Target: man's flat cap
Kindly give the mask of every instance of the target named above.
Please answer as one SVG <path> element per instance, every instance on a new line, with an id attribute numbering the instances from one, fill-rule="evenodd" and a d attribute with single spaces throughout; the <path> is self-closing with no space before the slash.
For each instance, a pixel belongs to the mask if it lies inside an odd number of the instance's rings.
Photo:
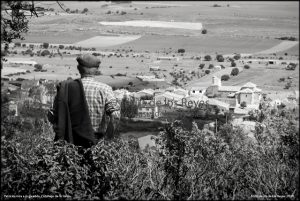
<path id="1" fill-rule="evenodd" d="M 92 55 L 88 54 L 83 54 L 85 55 L 81 55 L 76 58 L 76 59 L 78 63 L 79 64 L 85 67 L 91 68 L 98 67 L 99 67 L 100 63 L 101 63 L 100 59 Z"/>

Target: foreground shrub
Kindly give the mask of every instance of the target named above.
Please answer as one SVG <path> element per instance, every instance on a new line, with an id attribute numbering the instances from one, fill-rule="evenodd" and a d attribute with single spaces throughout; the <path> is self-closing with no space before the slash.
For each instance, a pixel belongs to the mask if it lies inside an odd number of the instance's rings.
<path id="1" fill-rule="evenodd" d="M 255 139 L 249 137 L 239 128 L 234 128 L 229 124 L 225 124 L 215 133 L 208 130 L 200 130 L 194 122 L 191 131 L 184 130 L 182 124 L 179 120 L 167 125 L 154 139 L 157 146 L 140 150 L 136 139 L 132 138 L 127 139 L 117 138 L 101 140 L 98 144 L 88 149 L 84 149 L 61 141 L 53 142 L 53 134 L 49 126 L 46 122 L 38 124 L 30 130 L 19 132 L 22 126 L 14 126 L 16 132 L 9 138 L 2 126 L 1 151 L 1 189 L 2 195 L 62 195 L 67 196 L 67 200 L 98 199 L 115 200 L 119 199 L 128 200 L 186 200 L 255 199 L 252 195 L 277 195 L 293 200 L 299 200 L 299 136 L 298 125 L 299 115 L 297 111 L 287 110 L 275 111 L 265 105 L 261 105 L 262 111 L 255 111 L 250 115 L 257 123 L 254 133 Z"/>

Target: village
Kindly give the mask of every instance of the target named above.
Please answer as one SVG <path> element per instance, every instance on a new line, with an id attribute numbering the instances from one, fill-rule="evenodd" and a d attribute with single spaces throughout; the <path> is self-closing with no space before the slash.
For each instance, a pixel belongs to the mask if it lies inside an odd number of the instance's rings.
<path id="1" fill-rule="evenodd" d="M 242 127 L 249 136 L 252 136 L 257 122 L 248 120 L 249 114 L 254 111 L 259 111 L 261 102 L 266 101 L 275 109 L 282 106 L 289 108 L 299 108 L 299 91 L 291 91 L 288 97 L 283 99 L 270 97 L 254 83 L 250 82 L 237 86 L 224 86 L 220 77 L 212 76 L 211 82 L 207 87 L 194 85 L 185 88 L 178 86 L 172 86 L 165 88 L 147 88 L 137 91 L 132 92 L 124 88 L 120 88 L 113 91 L 119 104 L 124 107 L 124 101 L 126 100 L 130 103 L 135 105 L 134 110 L 130 115 L 123 111 L 122 116 L 125 119 L 130 119 L 134 121 L 143 122 L 159 121 L 164 123 L 170 121 L 169 116 L 176 114 L 182 115 L 187 114 L 194 114 L 191 119 L 196 119 L 199 117 L 192 112 L 196 110 L 205 113 L 209 112 L 218 115 L 232 115 L 230 123 L 234 126 Z M 13 112 L 16 116 L 20 115 L 20 108 L 25 102 L 29 103 L 36 108 L 41 108 L 45 111 L 51 107 L 56 93 L 56 85 L 58 81 L 43 79 L 44 78 L 31 80 L 19 78 L 16 79 L 3 77 L 1 79 L 1 87 L 2 101 L 7 96 L 7 100 L 3 106 L 10 112 Z M 217 123 L 214 119 L 204 125 L 204 129 L 209 130 L 216 133 Z M 153 75 L 148 76 L 137 76 L 138 79 L 150 81 L 158 79 Z M 33 66 L 37 63 L 27 61 L 23 62 L 14 62 L 14 65 L 26 65 Z M 143 141 L 150 136 L 146 136 L 139 139 Z M 156 66 L 154 71 L 160 67 Z M 150 72 L 154 70 L 151 66 Z"/>

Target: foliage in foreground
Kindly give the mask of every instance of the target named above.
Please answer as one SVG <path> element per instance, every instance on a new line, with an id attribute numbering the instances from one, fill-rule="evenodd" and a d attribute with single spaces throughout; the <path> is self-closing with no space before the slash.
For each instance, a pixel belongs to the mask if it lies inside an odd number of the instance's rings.
<path id="1" fill-rule="evenodd" d="M 84 150 L 79 147 L 63 142 L 52 142 L 53 134 L 50 129 L 50 125 L 42 121 L 34 127 L 40 131 L 24 130 L 9 135 L 3 134 L 1 141 L 1 198 L 5 195 L 63 195 L 73 199 L 132 199 L 153 200 L 170 199 L 174 200 L 223 199 L 276 199 L 283 198 L 295 200 L 299 198 L 299 134 L 294 113 L 291 111 L 279 112 L 268 110 L 264 110 L 263 114 L 252 114 L 253 118 L 260 122 L 256 128 L 255 141 L 245 135 L 242 130 L 233 128 L 227 124 L 222 127 L 218 133 L 201 130 L 194 124 L 192 131 L 187 131 L 182 128 L 181 122 L 176 121 L 166 127 L 155 139 L 157 146 L 140 151 L 136 139 L 126 139 L 102 140 L 94 147 Z M 259 195 L 272 197 L 254 197 Z"/>

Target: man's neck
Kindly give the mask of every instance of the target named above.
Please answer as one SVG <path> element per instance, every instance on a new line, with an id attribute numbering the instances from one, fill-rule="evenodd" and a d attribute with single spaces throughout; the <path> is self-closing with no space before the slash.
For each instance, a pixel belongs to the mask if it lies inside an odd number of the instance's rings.
<path id="1" fill-rule="evenodd" d="M 87 74 L 83 74 L 82 73 L 81 78 L 94 78 L 94 75 Z"/>

